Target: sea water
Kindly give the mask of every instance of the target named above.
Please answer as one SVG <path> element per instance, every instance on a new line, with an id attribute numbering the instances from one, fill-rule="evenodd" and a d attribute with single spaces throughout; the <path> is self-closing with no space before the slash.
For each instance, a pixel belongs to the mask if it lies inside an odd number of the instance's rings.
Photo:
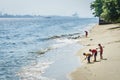
<path id="1" fill-rule="evenodd" d="M 1 18 L 0 21 L 0 80 L 68 80 L 67 75 L 73 70 L 77 67 L 81 65 L 80 64 L 78 57 L 76 56 L 75 55 L 80 48 L 82 47 L 81 45 L 77 43 L 80 39 L 80 38 L 84 33 L 84 31 L 89 29 L 89 28 L 97 23 L 97 19 L 95 18 L 86 18 L 66 17 L 48 17 L 44 18 Z"/>

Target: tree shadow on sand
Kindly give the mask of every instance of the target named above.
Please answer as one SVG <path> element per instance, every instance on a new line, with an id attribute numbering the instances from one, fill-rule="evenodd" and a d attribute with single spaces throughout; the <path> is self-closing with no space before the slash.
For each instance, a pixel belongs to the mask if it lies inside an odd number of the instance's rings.
<path id="1" fill-rule="evenodd" d="M 118 27 L 109 28 L 108 30 L 111 30 L 120 29 L 120 26 L 116 26 Z"/>

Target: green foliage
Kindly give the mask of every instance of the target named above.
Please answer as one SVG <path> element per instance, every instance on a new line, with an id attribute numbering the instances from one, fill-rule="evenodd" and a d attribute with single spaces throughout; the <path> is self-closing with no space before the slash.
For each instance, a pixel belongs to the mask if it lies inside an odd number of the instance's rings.
<path id="1" fill-rule="evenodd" d="M 95 10 L 94 11 L 93 14 L 97 17 L 99 17 L 105 20 L 105 21 L 112 22 L 119 22 L 120 18 L 120 0 L 97 0 L 93 1 L 93 3 L 91 5 L 91 9 Z"/>
<path id="2" fill-rule="evenodd" d="M 97 17 L 101 15 L 100 14 L 104 11 L 102 9 L 103 1 L 101 0 L 95 0 L 91 5 L 91 9 L 94 9 L 95 12 L 92 13 Z"/>

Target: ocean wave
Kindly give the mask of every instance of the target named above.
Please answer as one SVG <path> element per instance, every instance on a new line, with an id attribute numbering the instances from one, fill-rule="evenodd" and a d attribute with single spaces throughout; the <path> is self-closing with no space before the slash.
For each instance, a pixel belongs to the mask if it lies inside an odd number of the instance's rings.
<path id="1" fill-rule="evenodd" d="M 50 44 L 52 45 L 45 47 L 47 48 L 42 48 L 39 50 L 34 52 L 32 51 L 28 53 L 36 53 L 41 55 L 46 53 L 52 50 L 63 47 L 70 44 L 76 43 L 80 40 L 78 39 L 71 39 L 59 38 L 60 39 L 56 39 L 54 40 L 54 44 Z"/>
<path id="2" fill-rule="evenodd" d="M 64 38 L 68 38 L 71 39 L 69 38 L 74 39 L 76 38 L 77 40 L 77 37 L 80 37 L 80 33 L 73 33 L 69 34 L 65 34 L 57 36 L 53 36 L 48 39 L 53 39 Z"/>
<path id="3" fill-rule="evenodd" d="M 27 53 L 36 53 L 41 55 L 44 54 L 49 51 L 57 48 L 58 47 L 52 46 L 48 46 L 50 47 L 42 48 L 41 49 L 37 51 L 32 51 Z"/>
<path id="4" fill-rule="evenodd" d="M 49 51 L 55 49 L 60 48 L 67 45 L 75 43 L 79 41 L 79 38 L 81 38 L 80 35 L 80 33 L 74 33 L 70 34 L 65 34 L 57 36 L 47 37 L 49 38 L 44 38 L 38 39 L 43 41 L 48 40 L 52 40 L 53 43 L 51 45 L 44 47 L 46 48 L 41 48 L 41 49 L 35 52 L 30 52 L 28 53 L 33 53 L 44 54 Z"/>
<path id="5" fill-rule="evenodd" d="M 16 75 L 20 77 L 20 80 L 56 80 L 54 79 L 50 79 L 41 75 L 46 72 L 44 71 L 54 62 L 40 62 L 36 63 L 37 62 L 33 63 L 27 66 L 22 67 L 19 72 L 16 73 Z"/>
<path id="6" fill-rule="evenodd" d="M 51 47 L 47 47 L 49 48 L 42 49 L 42 48 L 38 51 L 35 53 L 42 54 L 43 54 L 55 48 Z"/>
<path id="7" fill-rule="evenodd" d="M 80 36 L 81 33 L 70 33 L 72 34 L 68 34 L 56 35 L 50 37 L 44 38 L 40 38 L 36 40 L 40 41 L 45 41 L 49 40 L 62 38 L 75 39 L 81 38 L 81 34 Z"/>

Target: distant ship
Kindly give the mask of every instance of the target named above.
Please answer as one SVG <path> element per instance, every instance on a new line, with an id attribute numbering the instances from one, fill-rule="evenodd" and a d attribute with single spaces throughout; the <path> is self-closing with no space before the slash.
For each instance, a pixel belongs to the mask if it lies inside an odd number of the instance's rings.
<path id="1" fill-rule="evenodd" d="M 79 17 L 78 13 L 75 13 L 71 16 L 78 18 L 79 18 Z"/>

